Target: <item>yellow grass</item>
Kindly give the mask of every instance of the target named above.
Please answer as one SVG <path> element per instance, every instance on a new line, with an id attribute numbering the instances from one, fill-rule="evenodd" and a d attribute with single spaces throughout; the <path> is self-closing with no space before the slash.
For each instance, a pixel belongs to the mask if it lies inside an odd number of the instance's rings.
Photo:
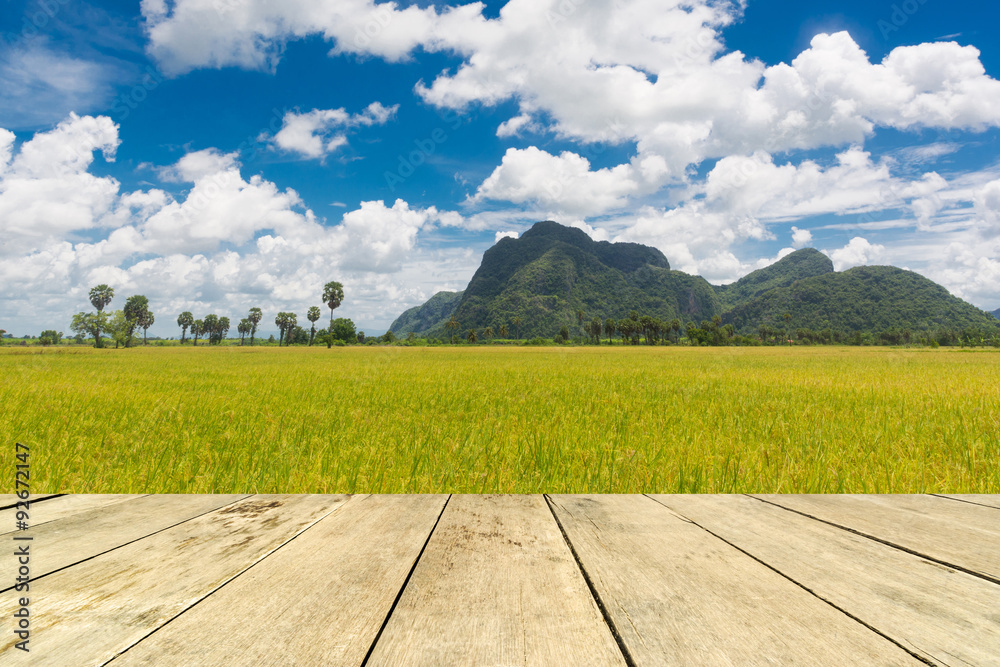
<path id="1" fill-rule="evenodd" d="M 891 492 L 999 493 L 1000 484 L 1000 352 L 869 348 L 500 348 L 242 348 L 201 346 L 127 350 L 49 349 L 0 350 L 0 426 L 13 464 L 15 440 L 30 445 L 33 492 L 109 493 L 156 492 Z"/>

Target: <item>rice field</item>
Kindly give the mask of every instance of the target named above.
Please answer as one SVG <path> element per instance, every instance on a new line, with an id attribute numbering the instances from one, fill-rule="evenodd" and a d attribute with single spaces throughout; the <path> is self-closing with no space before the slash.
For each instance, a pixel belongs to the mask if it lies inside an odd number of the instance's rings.
<path id="1" fill-rule="evenodd" d="M 992 351 L 862 348 L 441 347 L 253 348 L 199 346 L 116 350 L 74 349 L 0 349 L 0 429 L 13 464 L 15 440 L 31 446 L 32 492 L 113 493 L 321 492 L 594 493 L 673 492 L 1000 493 L 1000 353 Z"/>

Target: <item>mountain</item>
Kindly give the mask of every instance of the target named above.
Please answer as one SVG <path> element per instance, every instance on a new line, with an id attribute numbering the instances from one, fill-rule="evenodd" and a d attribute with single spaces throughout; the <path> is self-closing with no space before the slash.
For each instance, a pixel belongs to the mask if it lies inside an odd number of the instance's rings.
<path id="1" fill-rule="evenodd" d="M 716 315 L 742 333 L 756 334 L 761 325 L 783 328 L 833 329 L 842 333 L 905 330 L 984 328 L 1000 326 L 989 314 L 949 294 L 945 288 L 913 272 L 887 266 L 865 266 L 837 273 L 828 257 L 815 249 L 801 249 L 726 286 L 712 286 L 704 278 L 672 270 L 666 257 L 655 248 L 633 243 L 596 242 L 581 230 L 546 221 L 537 223 L 518 239 L 505 238 L 486 251 L 481 264 L 464 292 L 441 292 L 421 306 L 406 311 L 390 327 L 399 335 L 413 331 L 423 336 L 442 339 L 491 326 L 496 333 L 505 324 L 513 337 L 552 337 L 565 325 L 573 336 L 581 333 L 577 312 L 582 311 L 587 322 L 595 317 L 620 320 L 633 311 L 662 320 L 699 323 Z M 460 327 L 453 332 L 445 326 L 453 315 Z M 516 329 L 513 318 L 520 317 L 521 325 Z"/>
<path id="2" fill-rule="evenodd" d="M 998 309 L 992 312 L 992 313 L 995 318 L 1000 319 L 1000 309 Z"/>
<path id="3" fill-rule="evenodd" d="M 843 332 L 901 329 L 922 330 L 945 328 L 994 328 L 998 325 L 987 313 L 950 294 L 945 288 L 916 273 L 890 266 L 859 266 L 843 272 L 832 272 L 800 280 L 790 285 L 769 290 L 745 302 L 737 304 L 723 316 L 723 321 L 734 325 L 737 330 L 752 331 L 761 325 L 795 329 L 806 328 L 814 330 L 830 329 Z"/>
<path id="4" fill-rule="evenodd" d="M 565 325 L 575 334 L 580 331 L 577 311 L 584 311 L 588 320 L 595 317 L 620 319 L 633 310 L 663 319 L 701 320 L 722 312 L 713 287 L 702 278 L 670 270 L 666 257 L 657 249 L 633 243 L 596 242 L 581 230 L 546 221 L 536 224 L 518 239 L 504 238 L 487 251 L 453 314 L 460 324 L 459 335 L 471 328 L 481 329 L 490 326 L 496 331 L 505 323 L 517 337 L 551 336 Z M 420 332 L 433 337 L 449 337 L 452 333 L 442 325 Z M 512 321 L 515 314 L 521 317 L 521 327 L 516 329 Z"/>
<path id="5" fill-rule="evenodd" d="M 727 309 L 757 297 L 772 289 L 789 286 L 798 280 L 834 272 L 833 262 L 825 255 L 812 247 L 793 252 L 771 265 L 753 272 L 734 283 L 716 287 L 720 301 Z"/>
<path id="6" fill-rule="evenodd" d="M 462 298 L 464 291 L 451 292 L 443 291 L 436 293 L 426 302 L 422 305 L 408 309 L 393 322 L 389 330 L 401 337 L 412 331 L 419 333 L 441 326 L 448 320 Z"/>

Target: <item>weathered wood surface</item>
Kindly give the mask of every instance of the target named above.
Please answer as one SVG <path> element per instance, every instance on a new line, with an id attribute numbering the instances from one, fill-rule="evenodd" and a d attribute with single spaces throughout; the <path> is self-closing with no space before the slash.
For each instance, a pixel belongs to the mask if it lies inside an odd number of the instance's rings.
<path id="1" fill-rule="evenodd" d="M 963 494 L 959 495 L 942 495 L 939 497 L 947 498 L 963 502 L 982 505 L 1000 509 L 1000 494 Z"/>
<path id="2" fill-rule="evenodd" d="M 27 533 L 39 547 L 33 550 L 31 565 L 31 577 L 37 578 L 111 550 L 247 497 L 243 495 L 164 495 L 145 496 L 85 511 L 32 528 Z M 9 590 L 13 585 L 8 585 L 2 590 Z"/>
<path id="3" fill-rule="evenodd" d="M 605 607 L 636 665 L 842 665 L 851 664 L 918 665 L 913 656 L 734 548 L 644 496 L 555 496 L 550 497 L 557 515 Z"/>
<path id="4" fill-rule="evenodd" d="M 61 496 L 41 502 L 30 502 L 27 522 L 31 528 L 89 510 L 104 507 L 129 500 L 141 497 L 145 494 L 74 494 Z M 0 534 L 17 531 L 15 520 L 18 510 L 13 508 L 0 511 Z"/>
<path id="5" fill-rule="evenodd" d="M 448 496 L 358 496 L 263 561 L 123 654 L 112 663 L 115 667 L 130 665 L 182 666 L 191 665 L 361 665 L 441 512 Z"/>
<path id="6" fill-rule="evenodd" d="M 940 665 L 997 665 L 1000 652 L 1000 585 L 941 565 L 875 541 L 746 496 L 657 496 L 652 498 L 688 518 L 879 631 L 913 653 Z"/>
<path id="7" fill-rule="evenodd" d="M 0 639 L 0 652 L 10 664 L 29 664 L 33 667 L 100 665 L 217 589 L 317 520 L 337 509 L 346 499 L 341 496 L 254 496 L 231 504 L 49 576 L 32 586 L 36 599 L 31 639 L 37 649 L 29 655 L 10 650 L 17 640 L 12 633 Z M 0 615 L 10 619 L 16 604 L 12 596 L 0 600 Z M 137 501 L 131 501 L 106 508 L 109 512 Z"/>
<path id="8" fill-rule="evenodd" d="M 18 496 L 15 494 L 0 494 L 0 510 L 3 510 L 15 507 L 19 500 Z M 50 499 L 60 494 L 31 494 L 28 499 L 33 503 L 37 501 L 41 501 L 46 499 Z"/>
<path id="9" fill-rule="evenodd" d="M 650 665 L 691 664 L 915 664 L 916 657 L 940 665 L 1000 665 L 1000 583 L 943 565 L 991 567 L 1000 496 L 919 497 L 583 496 L 536 496 L 176 496 L 117 499 L 80 496 L 45 501 L 32 508 L 31 654 L 13 650 L 14 633 L 0 638 L 1 665 L 165 665 L 622 664 Z M 10 619 L 19 596 L 8 588 L 0 598 L 0 615 Z"/>
<path id="10" fill-rule="evenodd" d="M 994 508 L 927 495 L 760 495 L 755 497 L 873 537 L 933 559 L 1000 581 L 1000 516 Z"/>
<path id="11" fill-rule="evenodd" d="M 543 497 L 519 495 L 495 496 L 454 495 L 368 662 L 370 666 L 589 665 L 625 665 L 625 661 Z"/>

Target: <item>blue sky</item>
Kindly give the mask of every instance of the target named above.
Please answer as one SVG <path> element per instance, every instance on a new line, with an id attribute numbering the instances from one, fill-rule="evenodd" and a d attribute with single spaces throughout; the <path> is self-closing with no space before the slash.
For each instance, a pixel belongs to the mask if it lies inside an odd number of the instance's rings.
<path id="1" fill-rule="evenodd" d="M 0 16 L 0 276 L 0 327 L 17 334 L 67 328 L 73 313 L 90 309 L 85 293 L 102 281 L 116 287 L 116 307 L 131 293 L 147 294 L 158 320 L 150 332 L 170 337 L 178 312 L 227 315 L 235 323 L 252 305 L 264 308 L 267 322 L 281 309 L 304 315 L 330 279 L 345 283 L 345 304 L 337 311 L 371 334 L 383 331 L 398 314 L 442 289 L 462 289 L 499 235 L 521 233 L 537 220 L 551 219 L 580 227 L 597 239 L 636 241 L 661 248 L 675 268 L 727 283 L 800 247 L 818 247 L 841 269 L 861 264 L 891 264 L 918 271 L 983 309 L 1000 308 L 1000 42 L 995 33 L 1000 8 L 975 3 L 845 2 L 818 14 L 812 3 L 633 0 L 532 0 L 455 5 L 301 0 L 150 0 L 129 4 L 50 0 L 7 0 Z"/>

